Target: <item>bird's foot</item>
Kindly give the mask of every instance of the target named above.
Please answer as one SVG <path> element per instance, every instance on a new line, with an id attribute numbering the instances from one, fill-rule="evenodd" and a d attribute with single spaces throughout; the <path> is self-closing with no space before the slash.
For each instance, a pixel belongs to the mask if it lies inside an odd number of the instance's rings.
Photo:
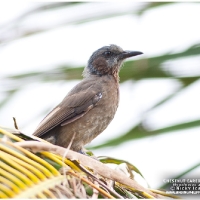
<path id="1" fill-rule="evenodd" d="M 94 159 L 99 161 L 99 159 L 95 156 L 94 155 L 92 152 L 85 149 L 86 150 L 80 149 L 82 150 L 77 151 L 82 154 L 90 157 Z"/>
<path id="2" fill-rule="evenodd" d="M 78 151 L 80 154 L 87 155 L 88 157 L 88 154 L 82 149 Z"/>

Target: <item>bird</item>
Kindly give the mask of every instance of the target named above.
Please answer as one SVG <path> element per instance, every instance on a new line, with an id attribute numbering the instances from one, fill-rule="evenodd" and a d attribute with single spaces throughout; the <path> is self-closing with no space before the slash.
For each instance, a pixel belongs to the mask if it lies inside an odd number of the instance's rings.
<path id="1" fill-rule="evenodd" d="M 84 153 L 83 147 L 89 143 L 107 128 L 107 127 L 113 119 L 117 110 L 119 102 L 119 71 L 125 59 L 142 54 L 140 51 L 125 51 L 120 47 L 114 44 L 104 46 L 93 52 L 93 53 L 89 59 L 87 64 L 83 71 L 83 77 L 82 81 L 78 83 L 52 111 L 43 119 L 34 132 L 33 135 L 43 139 L 55 145 L 68 148 L 71 142 L 70 149 L 77 152 Z"/>

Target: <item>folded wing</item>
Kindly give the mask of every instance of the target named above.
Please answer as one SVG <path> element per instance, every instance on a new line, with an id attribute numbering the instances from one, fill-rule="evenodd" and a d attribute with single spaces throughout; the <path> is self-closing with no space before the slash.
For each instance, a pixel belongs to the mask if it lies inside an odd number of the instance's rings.
<path id="1" fill-rule="evenodd" d="M 90 110 L 100 101 L 102 97 L 102 93 L 97 86 L 96 90 L 95 87 L 91 87 L 87 89 L 88 90 L 78 92 L 65 97 L 63 101 L 48 114 L 39 125 L 35 132 L 32 134 L 39 137 L 43 135 L 49 131 L 57 126 L 64 126 L 82 117 Z"/>

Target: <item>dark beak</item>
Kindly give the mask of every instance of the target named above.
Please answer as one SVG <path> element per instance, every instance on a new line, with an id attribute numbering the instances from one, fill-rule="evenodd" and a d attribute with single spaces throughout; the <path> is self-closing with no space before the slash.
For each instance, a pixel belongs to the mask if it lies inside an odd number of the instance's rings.
<path id="1" fill-rule="evenodd" d="M 123 52 L 119 55 L 119 59 L 123 59 L 122 60 L 127 58 L 139 55 L 143 54 L 144 53 L 137 51 L 125 51 Z"/>

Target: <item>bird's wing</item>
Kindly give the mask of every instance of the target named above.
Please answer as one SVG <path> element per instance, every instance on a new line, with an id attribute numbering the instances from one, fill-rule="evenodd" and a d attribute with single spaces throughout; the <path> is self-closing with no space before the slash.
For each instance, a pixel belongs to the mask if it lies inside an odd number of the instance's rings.
<path id="1" fill-rule="evenodd" d="M 39 125 L 35 132 L 32 134 L 39 137 L 43 135 L 49 131 L 50 130 L 59 125 L 63 126 L 72 122 L 78 119 L 83 116 L 96 105 L 97 102 L 102 98 L 102 94 L 100 90 L 96 89 L 88 88 L 88 89 L 84 91 L 80 91 L 79 93 L 72 94 L 68 96 L 65 97 L 63 101 L 48 114 Z"/>

